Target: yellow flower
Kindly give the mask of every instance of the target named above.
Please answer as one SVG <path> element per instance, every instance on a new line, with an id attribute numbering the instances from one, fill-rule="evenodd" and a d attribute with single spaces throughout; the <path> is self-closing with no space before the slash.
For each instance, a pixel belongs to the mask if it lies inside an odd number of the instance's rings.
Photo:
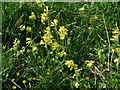
<path id="1" fill-rule="evenodd" d="M 93 66 L 95 62 L 95 61 L 90 60 L 89 62 L 87 59 L 86 64 L 87 62 L 87 67 L 89 68 L 93 68 Z"/>
<path id="2" fill-rule="evenodd" d="M 75 62 L 72 60 L 68 61 L 65 61 L 65 66 L 66 64 L 69 69 L 70 67 L 70 71 L 71 70 L 75 69 L 79 66 L 73 63 Z"/>
<path id="3" fill-rule="evenodd" d="M 109 39 L 114 42 L 119 42 L 119 35 L 116 34 L 111 36 L 113 37 Z"/>
<path id="4" fill-rule="evenodd" d="M 26 44 L 28 44 L 32 43 L 32 39 L 27 37 L 26 40 Z"/>
<path id="5" fill-rule="evenodd" d="M 77 81 L 75 84 L 76 89 L 77 88 L 79 87 L 79 83 Z"/>
<path id="6" fill-rule="evenodd" d="M 45 30 L 44 31 L 44 32 L 50 34 L 50 26 L 49 26 L 45 28 L 47 29 Z"/>
<path id="7" fill-rule="evenodd" d="M 47 69 L 47 75 L 51 74 L 50 73 L 50 69 Z"/>
<path id="8" fill-rule="evenodd" d="M 25 80 L 23 80 L 22 83 L 24 84 L 28 81 Z"/>
<path id="9" fill-rule="evenodd" d="M 68 31 L 64 26 L 60 26 L 59 32 L 60 38 L 60 39 L 64 40 L 65 39 L 65 35 L 68 35 L 67 31 Z"/>
<path id="10" fill-rule="evenodd" d="M 27 27 L 26 30 L 27 32 L 31 32 L 31 27 Z"/>
<path id="11" fill-rule="evenodd" d="M 64 40 L 65 38 L 65 34 L 60 34 L 60 39 Z"/>
<path id="12" fill-rule="evenodd" d="M 15 74 L 18 76 L 21 74 L 18 72 Z"/>
<path id="13" fill-rule="evenodd" d="M 100 57 L 101 59 L 101 53 L 105 52 L 104 51 L 104 49 L 100 49 L 98 52 L 99 59 Z"/>
<path id="14" fill-rule="evenodd" d="M 48 6 L 45 6 L 44 12 L 45 11 L 47 14 L 48 12 Z"/>
<path id="15" fill-rule="evenodd" d="M 52 48 L 52 50 L 54 50 L 58 47 L 60 46 L 56 41 L 55 42 L 51 44 Z"/>
<path id="16" fill-rule="evenodd" d="M 26 41 L 30 41 L 32 39 L 27 37 L 26 40 Z"/>
<path id="17" fill-rule="evenodd" d="M 56 58 L 52 58 L 52 61 L 56 60 L 54 59 Z"/>
<path id="18" fill-rule="evenodd" d="M 67 53 L 63 51 L 59 52 L 58 54 L 60 57 L 68 55 L 67 54 Z"/>
<path id="19" fill-rule="evenodd" d="M 44 25 L 46 23 L 43 23 L 47 20 L 48 20 L 47 14 L 46 13 L 42 13 L 41 16 L 41 21 Z"/>
<path id="20" fill-rule="evenodd" d="M 47 33 L 48 34 L 46 34 L 42 37 L 45 42 L 45 44 L 51 44 L 52 42 L 53 35 L 52 37 L 52 35 Z"/>
<path id="21" fill-rule="evenodd" d="M 118 62 L 118 58 L 117 58 L 113 60 L 115 64 L 116 63 Z"/>
<path id="22" fill-rule="evenodd" d="M 56 26 L 58 23 L 58 19 L 54 19 L 53 21 Z"/>
<path id="23" fill-rule="evenodd" d="M 33 11 L 31 14 L 31 16 L 29 16 L 29 19 L 34 20 L 36 20 L 36 17 Z"/>
<path id="24" fill-rule="evenodd" d="M 74 64 L 73 60 L 69 60 L 71 61 L 65 61 L 65 66 L 66 64 L 69 69 L 71 65 Z"/>
<path id="25" fill-rule="evenodd" d="M 116 52 L 120 51 L 120 48 L 115 48 L 115 52 Z"/>
<path id="26" fill-rule="evenodd" d="M 16 79 L 11 79 L 12 82 L 16 81 L 14 80 Z"/>
<path id="27" fill-rule="evenodd" d="M 36 46 L 32 48 L 32 52 L 33 52 L 39 49 L 37 48 Z"/>
<path id="28" fill-rule="evenodd" d="M 110 53 L 111 52 L 114 53 L 115 49 L 111 49 Z"/>
<path id="29" fill-rule="evenodd" d="M 118 27 L 116 27 L 112 33 L 112 34 L 116 34 L 120 35 L 120 32 Z"/>
<path id="30" fill-rule="evenodd" d="M 88 27 L 88 30 L 91 30 L 92 28 L 93 27 Z"/>
<path id="31" fill-rule="evenodd" d="M 13 90 L 16 89 L 16 86 L 12 86 L 12 88 Z"/>
<path id="32" fill-rule="evenodd" d="M 44 41 L 42 39 L 40 42 L 40 45 L 44 44 Z"/>
<path id="33" fill-rule="evenodd" d="M 59 72 L 62 72 L 62 69 L 60 69 Z"/>
<path id="34" fill-rule="evenodd" d="M 20 25 L 19 29 L 20 27 L 20 31 L 24 31 L 25 30 L 25 26 L 24 25 Z"/>
<path id="35" fill-rule="evenodd" d="M 76 64 L 72 64 L 70 68 L 70 70 L 77 69 L 78 69 L 78 65 Z"/>
<path id="36" fill-rule="evenodd" d="M 89 77 L 84 78 L 87 80 L 89 80 Z"/>

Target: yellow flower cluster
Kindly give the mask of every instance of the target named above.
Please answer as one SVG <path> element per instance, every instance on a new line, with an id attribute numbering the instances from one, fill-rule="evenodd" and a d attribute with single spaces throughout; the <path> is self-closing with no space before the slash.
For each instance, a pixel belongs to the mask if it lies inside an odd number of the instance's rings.
<path id="1" fill-rule="evenodd" d="M 31 44 L 32 43 L 32 39 L 27 37 L 26 40 L 26 44 Z"/>
<path id="2" fill-rule="evenodd" d="M 52 34 L 48 33 L 47 33 L 41 38 L 44 40 L 45 47 L 46 49 L 48 44 L 49 46 L 52 42 L 52 38 L 53 38 Z"/>
<path id="3" fill-rule="evenodd" d="M 13 43 L 13 45 L 14 43 L 13 48 L 10 49 L 17 50 L 19 43 L 20 45 L 20 40 L 16 38 L 15 39 Z"/>
<path id="4" fill-rule="evenodd" d="M 113 33 L 112 38 L 109 39 L 114 42 L 119 42 L 119 38 L 120 32 L 118 27 L 116 27 L 112 33 L 112 35 Z"/>
<path id="5" fill-rule="evenodd" d="M 66 61 L 65 62 L 65 66 L 66 64 L 69 69 L 70 67 L 70 70 L 77 69 L 78 67 L 78 65 L 73 63 L 75 62 L 72 60 L 68 61 L 70 60 Z"/>
<path id="6" fill-rule="evenodd" d="M 31 27 L 27 27 L 26 30 L 27 32 L 31 32 Z"/>
<path id="7" fill-rule="evenodd" d="M 16 86 L 12 86 L 12 89 L 15 90 L 16 88 Z"/>
<path id="8" fill-rule="evenodd" d="M 100 59 L 101 57 L 101 53 L 105 52 L 104 51 L 104 49 L 100 49 L 99 51 L 98 49 L 98 55 Z"/>
<path id="9" fill-rule="evenodd" d="M 48 20 L 48 6 L 46 6 L 46 8 L 44 10 L 45 12 L 41 14 L 41 21 L 44 25 L 45 23 L 45 21 Z"/>
<path id="10" fill-rule="evenodd" d="M 62 40 L 66 39 L 65 38 L 65 35 L 68 35 L 67 31 L 68 31 L 64 26 L 60 26 L 59 33 L 61 41 Z"/>
<path id="11" fill-rule="evenodd" d="M 28 26 L 28 27 L 23 26 L 25 25 L 21 25 L 19 26 L 20 30 L 20 31 L 24 31 L 26 27 L 26 31 L 28 32 L 32 32 L 31 31 L 32 28 Z"/>
<path id="12" fill-rule="evenodd" d="M 33 11 L 31 14 L 31 16 L 29 16 L 29 19 L 34 20 L 36 20 L 36 17 Z"/>
<path id="13" fill-rule="evenodd" d="M 39 49 L 35 46 L 33 47 L 32 48 L 32 52 L 36 51 L 37 50 Z"/>
<path id="14" fill-rule="evenodd" d="M 80 84 L 77 82 L 75 84 L 76 89 L 77 88 L 78 88 Z"/>
<path id="15" fill-rule="evenodd" d="M 20 31 L 24 31 L 25 30 L 25 26 L 24 25 L 20 25 L 20 27 L 19 25 Z"/>
<path id="16" fill-rule="evenodd" d="M 64 51 L 60 51 L 62 52 L 58 52 L 58 56 L 62 57 L 67 55 L 68 54 Z"/>
<path id="17" fill-rule="evenodd" d="M 54 50 L 58 47 L 60 46 L 57 41 L 53 40 L 55 41 L 51 40 L 53 39 L 53 35 L 51 33 L 50 26 L 46 27 L 46 29 L 44 31 L 45 34 L 44 35 L 42 38 L 41 42 L 40 40 L 40 45 L 45 44 L 45 48 L 47 49 L 47 45 L 51 46 L 52 50 Z"/>
<path id="18" fill-rule="evenodd" d="M 54 26 L 58 24 L 58 19 L 54 19 L 53 22 L 52 21 L 50 26 Z"/>
<path id="19" fill-rule="evenodd" d="M 89 60 L 91 61 L 87 60 L 86 61 L 88 69 L 89 68 L 93 68 L 95 61 Z"/>
<path id="20" fill-rule="evenodd" d="M 52 46 L 52 50 L 54 50 L 58 47 L 61 46 L 56 42 L 58 41 L 54 41 L 51 45 Z"/>

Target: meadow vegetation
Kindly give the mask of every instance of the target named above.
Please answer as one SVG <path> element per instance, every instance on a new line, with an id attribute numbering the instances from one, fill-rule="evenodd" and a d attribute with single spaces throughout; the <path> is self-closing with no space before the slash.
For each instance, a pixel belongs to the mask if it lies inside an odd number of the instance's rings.
<path id="1" fill-rule="evenodd" d="M 107 3 L 103 2 L 99 3 L 89 2 L 81 2 L 77 3 L 73 2 L 33 2 L 29 3 L 23 2 L 2 2 L 2 80 L 3 90 L 22 90 L 23 88 L 27 89 L 31 88 L 32 89 L 39 88 L 39 90 L 71 90 L 83 88 L 114 88 L 117 90 L 120 88 L 120 36 L 120 7 L 119 3 L 115 2 Z"/>

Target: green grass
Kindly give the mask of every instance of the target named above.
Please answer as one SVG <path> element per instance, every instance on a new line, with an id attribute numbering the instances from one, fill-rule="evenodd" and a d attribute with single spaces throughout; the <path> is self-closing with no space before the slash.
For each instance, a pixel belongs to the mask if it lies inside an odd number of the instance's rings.
<path id="1" fill-rule="evenodd" d="M 120 82 L 119 67 L 120 58 L 119 51 L 120 51 L 119 34 L 117 34 L 118 38 L 118 41 L 112 41 L 110 40 L 114 34 L 113 33 L 116 27 L 120 28 L 119 25 L 120 17 L 119 19 L 120 8 L 119 3 L 85 3 L 81 2 L 77 3 L 59 2 L 60 3 L 50 2 L 37 4 L 35 3 L 13 3 L 7 2 L 2 4 L 2 44 L 3 48 L 2 53 L 2 79 L 3 90 L 12 90 L 15 86 L 17 90 L 24 88 L 31 88 L 33 89 L 38 88 L 42 90 L 47 89 L 45 90 L 67 89 L 73 90 L 77 88 L 114 88 L 118 89 L 120 87 L 119 82 Z M 60 40 L 60 34 L 59 27 L 64 26 L 68 30 L 64 40 Z M 45 12 L 46 14 L 46 6 L 48 6 L 48 14 L 44 25 L 41 21 L 42 19 L 41 14 Z M 52 35 L 52 38 L 48 37 L 49 43 L 42 37 L 46 35 L 45 31 L 47 26 L 50 26 L 50 31 L 48 29 L 47 33 Z M 54 19 L 58 19 L 58 24 L 52 27 L 51 23 Z M 33 20 L 29 19 L 29 15 L 30 17 L 33 11 L 37 19 Z M 53 50 L 53 43 L 55 41 L 60 45 Z M 24 25 L 26 28 L 22 31 L 19 29 L 20 25 Z M 39 44 L 42 39 L 47 45 L 47 49 L 44 44 L 41 45 Z M 31 44 L 27 44 L 26 38 L 31 38 Z M 31 32 L 27 32 L 27 27 L 32 27 Z M 70 64 L 66 63 L 68 61 L 69 63 L 72 59 L 74 62 Z M 91 60 L 95 62 L 90 66 L 87 66 L 91 63 Z M 115 58 L 118 62 L 113 62 Z M 18 40 L 15 43 L 15 38 Z M 71 71 L 70 68 L 74 68 Z M 60 53 L 63 51 L 65 53 Z M 27 81 L 24 83 L 23 81 Z M 34 48 L 37 47 L 37 49 Z M 85 61 L 88 60 L 88 62 Z"/>

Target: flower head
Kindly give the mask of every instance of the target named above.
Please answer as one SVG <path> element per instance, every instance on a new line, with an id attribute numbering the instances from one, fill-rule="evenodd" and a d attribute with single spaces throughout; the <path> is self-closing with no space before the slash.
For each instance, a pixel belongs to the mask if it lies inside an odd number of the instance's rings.
<path id="1" fill-rule="evenodd" d="M 54 19 L 53 21 L 56 26 L 58 23 L 58 19 Z"/>
<path id="2" fill-rule="evenodd" d="M 27 32 L 31 32 L 31 27 L 27 27 L 26 30 Z"/>
<path id="3" fill-rule="evenodd" d="M 32 48 L 32 52 L 36 51 L 37 50 L 39 49 L 35 46 Z"/>
<path id="4" fill-rule="evenodd" d="M 22 83 L 24 84 L 28 81 L 25 80 L 23 80 Z"/>
<path id="5" fill-rule="evenodd" d="M 36 20 L 36 17 L 33 11 L 31 14 L 31 16 L 29 16 L 29 19 L 34 20 Z"/>
<path id="6" fill-rule="evenodd" d="M 47 13 L 42 13 L 41 16 L 41 21 L 44 25 L 45 23 L 45 21 L 49 19 L 48 18 Z"/>
<path id="7" fill-rule="evenodd" d="M 60 46 L 57 42 L 56 40 L 55 42 L 54 42 L 51 44 L 52 48 L 52 50 L 56 50 L 55 49 Z"/>
<path id="8" fill-rule="evenodd" d="M 87 59 L 86 64 L 87 62 L 87 67 L 89 68 L 93 68 L 95 61 L 90 60 L 89 62 Z"/>
<path id="9" fill-rule="evenodd" d="M 76 89 L 77 88 L 79 87 L 79 83 L 77 81 L 75 84 Z"/>
<path id="10" fill-rule="evenodd" d="M 16 89 L 16 86 L 12 86 L 12 88 L 13 90 Z"/>
<path id="11" fill-rule="evenodd" d="M 63 26 L 61 26 L 59 30 L 60 39 L 64 40 L 65 39 L 65 35 L 68 35 L 67 31 L 69 31 Z"/>
<path id="12" fill-rule="evenodd" d="M 25 30 L 25 26 L 24 25 L 20 25 L 20 27 L 19 25 L 20 31 L 24 31 Z"/>
<path id="13" fill-rule="evenodd" d="M 69 60 L 71 61 L 65 61 L 65 66 L 66 64 L 69 69 L 70 67 L 70 70 L 76 69 L 78 66 L 76 63 L 75 65 L 73 60 Z"/>

